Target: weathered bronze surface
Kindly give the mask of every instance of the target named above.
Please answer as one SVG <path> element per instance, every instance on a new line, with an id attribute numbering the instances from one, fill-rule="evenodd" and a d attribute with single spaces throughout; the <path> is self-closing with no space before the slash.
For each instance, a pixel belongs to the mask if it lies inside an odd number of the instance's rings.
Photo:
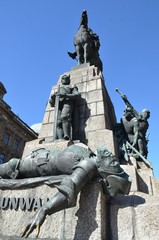
<path id="1" fill-rule="evenodd" d="M 82 14 L 79 28 L 74 38 L 75 53 L 68 52 L 69 56 L 74 59 L 77 57 L 78 63 L 78 64 L 89 63 L 91 64 L 89 65 L 94 65 L 98 67 L 102 72 L 103 69 L 102 62 L 99 56 L 100 41 L 98 35 L 92 31 L 92 29 L 88 27 L 88 21 L 87 12 L 83 10 Z"/>
<path id="2" fill-rule="evenodd" d="M 148 149 L 147 147 L 148 141 L 146 134 L 149 126 L 148 119 L 150 116 L 150 111 L 147 109 L 143 109 L 141 113 L 138 113 L 134 108 L 125 95 L 120 92 L 119 89 L 115 89 L 121 96 L 126 105 L 126 108 L 125 108 L 123 117 L 121 119 L 121 124 L 117 124 L 114 129 L 115 129 L 115 134 L 117 137 L 118 141 L 119 151 L 120 157 L 125 159 L 127 161 L 129 160 L 129 156 L 134 156 L 137 160 L 141 160 L 145 162 L 145 164 L 149 167 L 151 167 L 151 165 L 147 159 Z"/>
<path id="3" fill-rule="evenodd" d="M 31 153 L 28 157 L 21 160 L 17 159 L 12 159 L 7 163 L 0 166 L 0 176 L 3 178 L 20 178 L 19 181 L 23 178 L 55 175 L 66 174 L 66 175 L 61 181 L 60 185 L 56 185 L 59 191 L 48 200 L 39 210 L 23 232 L 22 236 L 28 237 L 31 232 L 37 227 L 38 230 L 37 237 L 39 233 L 40 227 L 47 216 L 63 209 L 75 206 L 76 204 L 77 195 L 86 184 L 95 177 L 98 178 L 102 185 L 104 193 L 109 196 L 113 196 L 119 193 L 124 194 L 128 194 L 130 189 L 131 183 L 129 177 L 120 166 L 119 161 L 104 147 L 97 148 L 97 156 L 90 150 L 76 145 L 72 145 L 61 151 L 54 150 L 50 151 L 43 148 L 37 150 Z"/>
<path id="4" fill-rule="evenodd" d="M 67 140 L 72 139 L 73 132 L 72 134 L 70 133 L 74 131 L 74 127 L 72 123 L 72 116 L 76 109 L 75 108 L 76 101 L 80 96 L 77 86 L 73 85 L 70 85 L 70 76 L 66 75 L 62 75 L 61 81 L 62 85 L 58 87 L 58 91 L 52 95 L 50 101 L 50 105 L 55 108 L 54 126 L 53 139 L 63 139 Z M 72 130 L 71 132 L 71 128 L 72 126 Z"/>

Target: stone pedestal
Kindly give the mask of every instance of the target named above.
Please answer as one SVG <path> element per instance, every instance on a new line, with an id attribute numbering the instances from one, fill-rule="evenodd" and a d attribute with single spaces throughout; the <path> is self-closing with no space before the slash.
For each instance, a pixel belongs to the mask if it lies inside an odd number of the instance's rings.
<path id="1" fill-rule="evenodd" d="M 41 228 L 39 239 L 66 240 L 127 240 L 131 239 L 138 240 L 159 240 L 159 180 L 153 178 L 153 170 L 147 167 L 141 162 L 137 162 L 132 157 L 128 165 L 122 165 L 122 167 L 130 176 L 132 180 L 131 192 L 129 196 L 119 195 L 108 199 L 102 194 L 101 184 L 93 182 L 87 185 L 78 196 L 76 207 L 64 210 L 51 216 L 47 216 L 46 220 Z M 83 144 L 95 152 L 98 146 L 106 146 L 108 150 L 117 155 L 117 151 L 112 129 L 116 119 L 113 105 L 107 92 L 102 74 L 97 68 L 86 64 L 76 67 L 69 72 L 63 73 L 70 75 L 71 84 L 76 84 L 82 97 L 77 101 L 76 110 L 78 113 L 78 125 L 75 129 L 78 137 L 70 141 L 57 141 L 53 142 L 54 110 L 48 103 L 45 112 L 40 133 L 38 139 L 27 143 L 24 150 L 23 157 L 25 157 L 38 148 L 55 149 L 63 149 L 72 144 Z M 1 216 L 0 221 L 0 240 L 20 239 L 18 237 L 39 206 L 38 200 L 35 200 L 30 211 L 23 211 L 20 209 L 0 209 Z M 30 189 L 14 190 L 7 190 L 1 191 L 1 199 L 7 198 L 12 200 L 15 206 L 14 198 L 38 198 L 45 199 L 53 195 L 57 190 L 52 186 L 43 185 L 38 187 Z M 52 89 L 50 95 L 56 91 L 61 79 Z M 30 239 L 34 238 L 35 234 L 33 232 Z M 12 238 L 13 234 L 17 236 Z"/>
<path id="2" fill-rule="evenodd" d="M 40 234 L 38 239 L 57 240 L 81 240 L 87 239 L 94 240 L 101 239 L 105 240 L 106 233 L 105 218 L 105 205 L 106 199 L 102 192 L 101 185 L 94 182 L 86 186 L 79 195 L 77 202 L 77 206 L 69 209 L 64 210 L 47 217 L 44 223 L 41 228 Z M 46 199 L 52 196 L 57 190 L 52 186 L 43 185 L 32 189 L 14 190 L 6 190 L 0 191 L 1 199 L 9 202 L 6 208 L 0 210 L 0 216 L 1 214 L 0 223 L 1 226 L 0 231 L 0 239 L 20 239 L 18 237 L 24 229 L 26 225 L 31 219 L 33 217 L 39 206 L 39 202 L 38 200 L 40 197 L 43 203 Z M 21 210 L 17 203 L 17 209 L 11 209 L 11 205 L 13 206 L 13 201 L 22 198 L 26 201 L 29 196 L 32 202 L 33 198 L 37 199 L 31 205 L 30 210 Z M 29 239 L 35 238 L 36 231 L 31 234 Z M 1 201 L 0 203 L 3 208 L 5 203 Z M 15 238 L 11 238 L 14 234 Z"/>
<path id="3" fill-rule="evenodd" d="M 133 240 L 131 239 L 140 240 L 158 240 L 159 238 L 159 196 L 154 196 L 139 192 L 135 192 L 130 194 L 129 196 L 117 196 L 113 198 L 110 203 L 110 213 L 109 217 L 110 229 L 110 234 L 109 239 L 114 240 Z"/>
<path id="4" fill-rule="evenodd" d="M 129 196 L 119 195 L 110 199 L 107 203 L 109 206 L 109 214 L 107 215 L 108 219 L 109 226 L 109 233 L 106 239 L 117 240 L 152 240 L 159 240 L 159 193 L 158 189 L 159 183 L 159 179 L 155 179 L 153 176 L 153 170 L 144 166 L 140 169 L 137 168 L 138 163 L 133 165 L 122 165 L 122 168 L 128 173 L 132 180 L 132 184 Z"/>
<path id="5" fill-rule="evenodd" d="M 102 74 L 97 67 L 91 66 L 86 64 L 76 67 L 69 72 L 65 72 L 64 74 L 70 75 L 71 84 L 76 84 L 81 94 L 81 98 L 77 102 L 76 110 L 78 114 L 78 126 L 75 126 L 77 134 L 77 140 L 87 145 L 94 151 L 96 151 L 96 148 L 104 144 L 110 152 L 116 153 L 113 134 L 112 131 L 114 122 L 116 124 L 116 119 L 113 105 L 107 91 L 104 83 L 104 79 Z M 50 105 L 48 102 L 44 116 L 41 130 L 39 136 L 39 140 L 44 141 L 48 139 L 53 136 L 54 114 L 54 108 L 50 107 Z M 57 87 L 60 83 L 60 77 L 57 84 L 57 85 L 52 88 L 50 96 L 57 91 Z"/>
<path id="6" fill-rule="evenodd" d="M 59 140 L 52 142 L 54 141 L 50 142 L 40 142 L 39 139 L 37 139 L 26 143 L 22 158 L 27 157 L 31 152 L 36 150 L 40 148 L 44 148 L 48 150 L 54 150 L 52 149 L 58 150 L 56 149 L 61 150 L 73 144 L 73 142 L 71 140 L 67 141 L 63 140 Z"/>
<path id="7" fill-rule="evenodd" d="M 102 74 L 96 67 L 85 64 L 72 69 L 70 72 L 65 72 L 64 74 L 70 75 L 71 84 L 77 85 L 81 96 L 76 105 L 76 111 L 78 115 L 78 126 L 76 126 L 77 138 L 70 141 L 52 141 L 53 137 L 54 121 L 54 108 L 50 107 L 49 100 L 48 102 L 44 116 L 40 133 L 38 139 L 27 143 L 23 153 L 23 157 L 28 156 L 33 151 L 39 148 L 54 149 L 63 149 L 72 144 L 83 144 L 83 146 L 88 147 L 95 152 L 98 146 L 106 146 L 112 153 L 117 154 L 113 134 L 113 124 L 116 123 L 116 119 L 113 105 L 105 86 Z M 95 240 L 99 239 L 104 240 L 106 239 L 106 196 L 104 196 L 101 189 L 101 185 L 93 183 L 86 186 L 79 195 L 76 207 L 59 212 L 52 216 L 47 217 L 39 235 L 40 239 L 45 238 L 49 239 L 82 240 L 90 239 Z M 2 210 L 1 212 L 8 223 L 8 230 L 7 232 L 3 226 L 1 234 L 9 236 L 16 232 L 18 236 L 28 220 L 34 214 L 33 211 L 29 212 L 17 211 L 12 210 L 12 217 L 10 222 L 9 219 L 9 215 L 11 214 L 11 210 L 6 211 Z M 42 197 L 52 195 L 55 190 L 56 189 L 44 186 L 33 189 L 19 191 L 5 191 L 2 193 L 13 196 L 15 194 L 21 196 L 34 196 L 34 191 L 37 196 L 42 195 Z M 50 99 L 51 94 L 57 91 L 57 86 L 60 84 L 61 78 L 59 78 L 57 85 L 53 87 L 48 100 Z M 11 223 L 14 217 L 17 219 L 13 228 Z M 22 218 L 25 223 L 21 222 Z M 21 226 L 17 229 L 18 224 Z M 31 237 L 35 236 L 33 233 Z"/>

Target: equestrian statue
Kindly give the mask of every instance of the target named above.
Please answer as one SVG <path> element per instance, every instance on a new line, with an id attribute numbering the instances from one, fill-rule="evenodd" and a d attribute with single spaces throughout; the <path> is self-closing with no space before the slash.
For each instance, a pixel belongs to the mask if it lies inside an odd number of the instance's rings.
<path id="1" fill-rule="evenodd" d="M 78 64 L 90 63 L 90 65 L 94 65 L 100 69 L 98 70 L 103 70 L 102 62 L 99 56 L 99 52 L 100 45 L 99 36 L 95 33 L 93 32 L 91 28 L 88 27 L 88 20 L 87 11 L 83 10 L 80 22 L 80 26 L 74 38 L 75 53 L 68 52 L 69 56 L 74 59 L 77 57 L 78 61 Z"/>

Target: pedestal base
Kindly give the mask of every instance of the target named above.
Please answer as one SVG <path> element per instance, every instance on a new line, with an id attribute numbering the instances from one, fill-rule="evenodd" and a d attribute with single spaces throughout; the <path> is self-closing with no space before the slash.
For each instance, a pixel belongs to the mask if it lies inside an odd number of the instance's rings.
<path id="1" fill-rule="evenodd" d="M 41 228 L 40 234 L 38 239 L 57 240 L 63 239 L 68 240 L 80 240 L 89 239 L 94 240 L 101 239 L 105 240 L 105 195 L 103 195 L 101 185 L 94 182 L 87 185 L 78 196 L 77 206 L 69 209 L 64 210 L 47 217 Z M 1 196 L 1 200 L 3 199 L 3 203 L 1 202 L 1 208 L 6 208 L 0 210 L 0 226 L 1 224 L 0 233 L 0 240 L 17 240 L 22 239 L 18 237 L 25 228 L 26 224 L 31 220 L 40 204 L 38 199 L 42 199 L 42 202 L 57 192 L 56 188 L 44 185 L 42 186 L 30 189 L 14 190 L 6 190 L 0 191 Z M 17 202 L 17 198 L 23 198 L 25 202 L 27 198 L 30 198 L 30 209 L 22 210 L 19 205 L 13 204 L 15 198 Z M 34 231 L 28 239 L 34 239 L 36 234 L 36 230 Z M 9 201 L 8 205 L 4 206 L 5 202 L 4 201 Z M 31 203 L 32 199 L 37 199 Z M 13 209 L 10 208 L 17 208 Z"/>

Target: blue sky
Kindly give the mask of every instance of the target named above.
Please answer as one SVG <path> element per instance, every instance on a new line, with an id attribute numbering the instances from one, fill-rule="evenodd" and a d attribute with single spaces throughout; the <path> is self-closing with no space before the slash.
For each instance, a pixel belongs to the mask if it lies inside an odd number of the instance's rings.
<path id="1" fill-rule="evenodd" d="M 8 92 L 4 99 L 12 108 L 13 111 L 29 125 L 42 121 L 46 105 L 52 86 L 55 85 L 60 75 L 70 70 L 77 63 L 67 56 L 67 51 L 74 51 L 73 39 L 78 27 L 82 10 L 87 9 L 89 20 L 89 26 L 99 35 L 101 43 L 100 56 L 103 61 L 105 84 L 114 105 L 118 123 L 122 117 L 125 106 L 119 95 L 115 92 L 115 88 L 119 88 L 129 99 L 138 112 L 147 107 L 151 112 L 151 116 L 149 120 L 149 152 L 148 159 L 152 162 L 154 170 L 155 176 L 159 178 L 158 150 L 159 140 L 158 113 L 159 94 L 158 90 L 159 66 L 159 33 L 158 29 L 159 23 L 159 0 L 114 0 L 110 1 L 106 0 L 72 0 L 68 1 L 42 0 L 0 0 L 0 81 L 2 81 Z"/>

